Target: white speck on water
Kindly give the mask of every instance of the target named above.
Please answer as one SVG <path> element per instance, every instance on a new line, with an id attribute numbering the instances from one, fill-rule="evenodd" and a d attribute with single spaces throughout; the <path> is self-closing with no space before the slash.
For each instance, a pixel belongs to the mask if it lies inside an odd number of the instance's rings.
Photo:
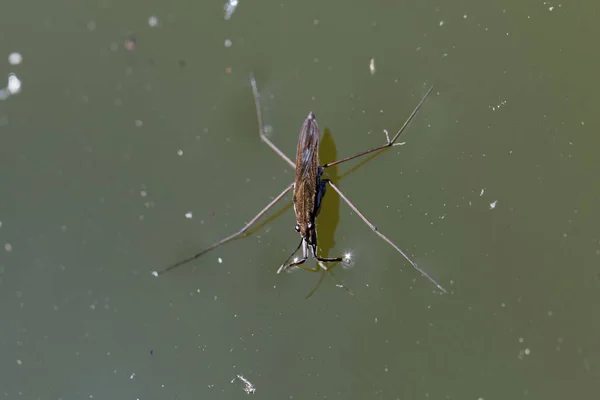
<path id="1" fill-rule="evenodd" d="M 231 47 L 232 45 L 232 41 L 228 39 L 226 39 L 224 43 L 225 47 Z"/>
<path id="2" fill-rule="evenodd" d="M 552 6 L 550 6 L 549 9 L 549 11 L 553 11 L 554 7 Z"/>
<path id="3" fill-rule="evenodd" d="M 180 148 L 177 152 L 178 157 L 179 156 L 182 156 L 183 154 L 183 150 L 181 149 Z"/>
<path id="4" fill-rule="evenodd" d="M 90 307 L 91 310 L 95 310 L 96 309 L 96 305 L 95 304 L 91 304 Z"/>
<path id="5" fill-rule="evenodd" d="M 480 197 L 483 196 L 483 195 L 485 191 L 484 187 L 482 190 L 481 188 Z"/>
<path id="6" fill-rule="evenodd" d="M 494 111 L 499 110 L 502 106 L 506 105 L 507 101 L 505 100 L 503 101 L 502 101 L 498 104 L 494 106 L 495 105 L 490 105 L 489 108 L 491 108 L 493 112 Z"/>
<path id="7" fill-rule="evenodd" d="M 17 358 L 16 362 L 18 365 L 22 365 L 22 360 L 18 359 Z"/>
<path id="8" fill-rule="evenodd" d="M 370 74 L 373 75 L 376 73 L 375 60 L 376 59 L 372 58 L 370 60 L 369 66 Z"/>
<path id="9" fill-rule="evenodd" d="M 464 14 L 463 17 L 463 19 L 467 19 L 467 14 Z"/>
<path id="10" fill-rule="evenodd" d="M 192 219 L 193 217 L 193 213 L 190 211 L 186 213 L 185 216 L 188 219 Z"/>
<path id="11" fill-rule="evenodd" d="M 1 220 L 0 223 L 0 228 L 1 228 L 3 224 Z"/>
<path id="12" fill-rule="evenodd" d="M 317 19 L 316 18 L 313 22 L 314 25 L 319 25 L 319 20 Z"/>
<path id="13" fill-rule="evenodd" d="M 524 351 L 525 355 L 530 355 L 530 349 L 528 348 L 527 347 Z"/>
<path id="14" fill-rule="evenodd" d="M 498 202 L 497 200 L 491 203 L 490 204 L 489 206 L 490 210 L 495 209 L 496 206 Z"/>
<path id="15" fill-rule="evenodd" d="M 548 317 L 552 317 L 553 315 L 553 311 L 548 311 L 547 313 Z"/>
<path id="16" fill-rule="evenodd" d="M 152 275 L 155 277 L 158 277 L 159 275 L 157 271 L 152 271 Z"/>
<path id="17" fill-rule="evenodd" d="M 134 379 L 136 374 L 135 373 L 135 372 L 131 374 L 129 378 L 132 380 L 133 379 Z"/>
<path id="18" fill-rule="evenodd" d="M 23 58 L 21 54 L 17 52 L 14 52 L 10 54 L 8 58 L 10 64 L 13 65 L 17 65 L 21 63 Z"/>
<path id="19" fill-rule="evenodd" d="M 346 251 L 343 256 L 343 262 L 346 264 L 351 264 L 353 260 L 353 255 L 351 251 Z"/>
<path id="20" fill-rule="evenodd" d="M 157 27 L 159 23 L 159 21 L 157 17 L 156 16 L 152 16 L 148 18 L 148 23 L 150 27 Z"/>
<path id="21" fill-rule="evenodd" d="M 136 120 L 135 122 L 135 126 L 139 128 L 143 126 L 143 121 L 139 120 Z"/>
<path id="22" fill-rule="evenodd" d="M 95 21 L 89 21 L 87 24 L 87 29 L 91 32 L 95 30 L 96 29 L 96 25 Z"/>
<path id="23" fill-rule="evenodd" d="M 375 323 L 378 323 L 378 319 L 376 316 L 374 320 L 375 320 Z"/>
<path id="24" fill-rule="evenodd" d="M 221 259 L 219 256 L 218 261 L 218 263 L 221 264 L 223 263 L 222 257 Z"/>
<path id="25" fill-rule="evenodd" d="M 445 22 L 443 20 L 439 22 L 439 25 L 440 27 L 444 25 Z"/>
<path id="26" fill-rule="evenodd" d="M 523 343 L 524 342 L 524 338 L 523 337 L 519 337 L 518 340 L 519 343 Z"/>
<path id="27" fill-rule="evenodd" d="M 145 197 L 147 196 L 147 192 L 144 190 L 143 189 L 140 193 L 141 197 Z"/>

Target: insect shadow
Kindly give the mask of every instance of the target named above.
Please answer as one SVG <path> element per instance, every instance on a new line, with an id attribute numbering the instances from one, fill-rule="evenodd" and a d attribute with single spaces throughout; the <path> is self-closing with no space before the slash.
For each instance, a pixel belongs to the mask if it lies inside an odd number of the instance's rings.
<path id="1" fill-rule="evenodd" d="M 299 134 L 295 163 L 289 158 L 265 135 L 260 100 L 260 96 L 254 76 L 250 76 L 250 82 L 253 93 L 260 137 L 267 145 L 295 170 L 295 180 L 290 184 L 256 215 L 238 231 L 228 236 L 199 252 L 174 264 L 160 272 L 153 271 L 153 275 L 158 276 L 196 259 L 216 248 L 243 235 L 262 217 L 292 190 L 293 206 L 296 218 L 296 230 L 300 235 L 300 242 L 296 248 L 279 268 L 278 273 L 293 267 L 297 267 L 313 272 L 330 270 L 326 264 L 348 261 L 348 255 L 330 257 L 326 254 L 318 254 L 316 223 L 327 188 L 331 188 L 363 221 L 371 230 L 399 253 L 420 273 L 444 293 L 448 293 L 441 285 L 422 269 L 399 247 L 379 230 L 348 198 L 331 179 L 323 176 L 325 170 L 329 170 L 342 163 L 353 160 L 372 153 L 378 153 L 382 150 L 400 144 L 395 142 L 418 112 L 434 88 L 429 89 L 391 140 L 386 130 L 386 143 L 341 159 L 323 164 L 319 164 L 319 153 L 321 136 L 315 114 L 310 111 L 304 122 Z M 311 267 L 304 265 L 310 256 L 317 262 L 318 267 Z M 301 249 L 302 253 L 301 258 L 294 255 Z"/>

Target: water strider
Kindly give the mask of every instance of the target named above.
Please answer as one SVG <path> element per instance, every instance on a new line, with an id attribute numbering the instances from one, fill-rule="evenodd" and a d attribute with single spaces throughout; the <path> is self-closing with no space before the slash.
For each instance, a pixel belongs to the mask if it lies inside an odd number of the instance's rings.
<path id="1" fill-rule="evenodd" d="M 265 136 L 259 94 L 255 79 L 251 76 L 250 81 L 254 97 L 260 136 L 262 140 L 295 170 L 295 181 L 288 186 L 238 232 L 226 237 L 203 250 L 186 259 L 180 261 L 160 272 L 152 272 L 156 276 L 160 275 L 200 257 L 209 251 L 226 243 L 242 235 L 290 191 L 293 190 L 293 203 L 296 220 L 295 230 L 301 235 L 301 240 L 298 246 L 286 261 L 279 269 L 278 273 L 288 268 L 296 266 L 311 271 L 320 271 L 317 267 L 311 268 L 304 265 L 309 256 L 315 259 L 322 270 L 328 270 L 324 263 L 328 263 L 344 261 L 346 257 L 325 258 L 317 256 L 317 248 L 316 219 L 320 211 L 321 203 L 328 184 L 346 203 L 376 234 L 390 245 L 398 252 L 418 271 L 432 282 L 441 292 L 448 293 L 442 286 L 414 262 L 393 242 L 379 231 L 356 207 L 331 180 L 322 177 L 324 169 L 396 145 L 395 141 L 405 129 L 421 107 L 434 88 L 431 87 L 412 112 L 395 136 L 390 140 L 386 131 L 386 143 L 382 145 L 330 163 L 320 165 L 318 157 L 320 134 L 315 115 L 310 111 L 302 126 L 298 141 L 296 159 L 295 164 Z M 302 247 L 302 257 L 292 259 L 293 255 Z"/>

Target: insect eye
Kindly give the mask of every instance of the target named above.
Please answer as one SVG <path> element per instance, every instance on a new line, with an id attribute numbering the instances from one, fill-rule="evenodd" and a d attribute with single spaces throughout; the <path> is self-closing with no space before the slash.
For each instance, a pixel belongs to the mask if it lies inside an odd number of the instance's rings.
<path id="1" fill-rule="evenodd" d="M 300 228 L 299 224 L 296 224 L 295 229 L 297 232 L 300 232 Z"/>

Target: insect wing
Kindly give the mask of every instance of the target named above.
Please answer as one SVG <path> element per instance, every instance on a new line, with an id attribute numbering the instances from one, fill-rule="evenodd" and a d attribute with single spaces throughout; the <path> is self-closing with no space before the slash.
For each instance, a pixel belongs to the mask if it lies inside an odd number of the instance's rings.
<path id="1" fill-rule="evenodd" d="M 303 124 L 300 134 L 298 145 L 296 163 L 296 169 L 300 172 L 296 175 L 299 180 L 303 179 L 309 171 L 312 164 L 318 165 L 318 150 L 320 133 L 316 119 L 313 113 L 311 112 Z"/>

